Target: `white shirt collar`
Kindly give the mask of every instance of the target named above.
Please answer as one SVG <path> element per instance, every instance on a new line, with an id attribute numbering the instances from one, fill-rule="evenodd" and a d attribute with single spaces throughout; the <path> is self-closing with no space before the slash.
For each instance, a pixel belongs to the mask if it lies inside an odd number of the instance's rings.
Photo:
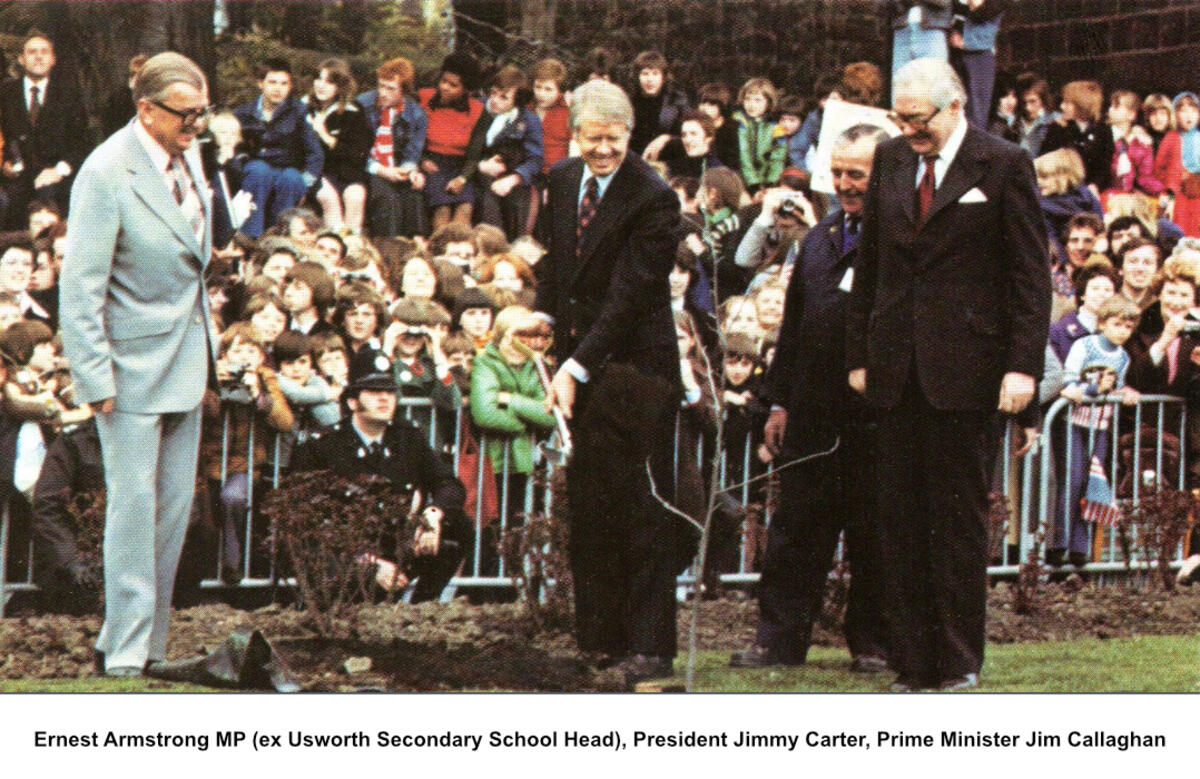
<path id="1" fill-rule="evenodd" d="M 581 202 L 585 193 L 588 180 L 594 178 L 597 183 L 597 201 L 602 199 L 608 186 L 615 175 L 620 166 L 611 173 L 605 176 L 595 176 L 585 162 L 583 175 L 581 179 L 578 198 L 578 202 Z"/>
<path id="2" fill-rule="evenodd" d="M 48 76 L 37 80 L 33 79 L 26 75 L 23 80 L 26 96 L 28 96 L 30 88 L 35 85 L 38 87 L 41 100 L 44 102 L 45 98 L 45 93 L 48 81 Z"/>
<path id="3" fill-rule="evenodd" d="M 959 117 L 959 121 L 939 153 L 939 163 L 943 161 L 948 165 L 954 160 L 965 137 L 968 127 L 968 123 L 965 118 L 965 114 L 960 113 Z"/>
<path id="4" fill-rule="evenodd" d="M 166 174 L 171 162 L 171 156 L 148 132 L 140 121 L 134 123 L 134 133 L 148 153 L 155 169 L 161 174 Z"/>
<path id="5" fill-rule="evenodd" d="M 945 173 L 955 158 L 964 139 L 969 125 L 964 114 L 960 113 L 958 122 L 938 154 L 934 167 L 935 185 L 940 186 Z M 920 181 L 924 174 L 925 158 L 919 155 L 918 167 L 916 180 L 918 187 Z"/>
<path id="6" fill-rule="evenodd" d="M 353 417 L 351 417 L 351 425 L 360 439 L 364 446 L 368 446 L 372 444 L 382 444 L 384 435 L 382 433 L 376 437 L 370 437 L 355 423 Z"/>

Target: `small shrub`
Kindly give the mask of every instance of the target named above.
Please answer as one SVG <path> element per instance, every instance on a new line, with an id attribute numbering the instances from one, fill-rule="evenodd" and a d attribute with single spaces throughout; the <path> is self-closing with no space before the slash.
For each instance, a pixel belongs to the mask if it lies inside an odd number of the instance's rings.
<path id="1" fill-rule="evenodd" d="M 1142 495 L 1136 507 L 1127 504 L 1117 525 L 1118 537 L 1127 566 L 1136 556 L 1155 563 L 1163 590 L 1174 590 L 1175 582 L 1170 566 L 1189 527 L 1196 504 L 1196 497 L 1189 491 L 1165 489 L 1148 491 Z"/>
<path id="2" fill-rule="evenodd" d="M 273 537 L 266 540 L 290 560 L 303 606 L 312 612 L 317 630 L 328 636 L 343 631 L 348 619 L 353 630 L 354 605 L 375 596 L 375 567 L 359 560 L 365 554 L 379 555 L 403 565 L 409 559 L 417 520 L 410 515 L 413 494 L 385 480 L 369 476 L 348 479 L 327 471 L 293 474 L 284 479 L 279 488 L 266 494 L 261 505 L 262 514 L 272 525 Z"/>

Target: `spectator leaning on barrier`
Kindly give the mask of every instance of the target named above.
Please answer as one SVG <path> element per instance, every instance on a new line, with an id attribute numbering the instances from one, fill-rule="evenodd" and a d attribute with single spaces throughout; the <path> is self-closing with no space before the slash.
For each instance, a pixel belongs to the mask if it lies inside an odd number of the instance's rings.
<path id="1" fill-rule="evenodd" d="M 204 402 L 205 423 L 202 432 L 203 461 L 207 464 L 206 474 L 219 496 L 224 526 L 221 577 L 226 584 L 236 584 L 248 571 L 241 566 L 242 548 L 240 539 L 245 535 L 244 523 L 250 485 L 262 475 L 256 470 L 267 462 L 273 431 L 289 433 L 294 425 L 294 416 L 280 388 L 274 371 L 265 365 L 266 351 L 255 327 L 245 321 L 232 324 L 222 335 L 216 367 L 219 391 L 206 391 Z M 226 446 L 225 480 L 222 484 L 222 447 Z M 248 458 L 251 435 L 254 441 L 253 462 Z M 228 432 L 226 436 L 224 419 L 228 419 Z"/>
<path id="2" fill-rule="evenodd" d="M 470 410 L 478 435 L 486 439 L 486 453 L 496 474 L 497 492 L 502 502 L 500 508 L 509 528 L 520 524 L 529 474 L 533 472 L 533 450 L 535 437 L 547 434 L 555 428 L 555 418 L 546 411 L 544 390 L 528 349 L 522 342 L 541 322 L 526 307 L 510 306 L 497 315 L 490 343 L 475 356 L 471 374 Z"/>
<path id="3" fill-rule="evenodd" d="M 1098 332 L 1075 341 L 1064 363 L 1064 387 L 1060 394 L 1074 404 L 1070 414 L 1070 446 L 1072 453 L 1068 465 L 1067 498 L 1064 503 L 1070 513 L 1055 524 L 1052 538 L 1048 544 L 1047 559 L 1051 564 L 1061 564 L 1064 550 L 1071 565 L 1082 567 L 1093 558 L 1093 534 L 1088 524 L 1096 520 L 1086 515 L 1081 505 L 1090 473 L 1097 465 L 1105 469 L 1109 460 L 1113 406 L 1108 404 L 1080 405 L 1085 400 L 1103 399 L 1109 396 L 1119 397 L 1125 405 L 1136 405 L 1140 394 L 1126 383 L 1131 359 L 1123 347 L 1133 334 L 1141 313 L 1135 303 L 1115 294 L 1099 306 L 1096 316 Z"/>

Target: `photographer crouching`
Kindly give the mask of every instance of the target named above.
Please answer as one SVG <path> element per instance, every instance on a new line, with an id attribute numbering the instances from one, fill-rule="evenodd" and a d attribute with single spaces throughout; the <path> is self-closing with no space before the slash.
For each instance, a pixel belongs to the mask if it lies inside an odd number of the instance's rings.
<path id="1" fill-rule="evenodd" d="M 359 378 L 350 385 L 345 396 L 352 414 L 298 448 L 291 467 L 294 472 L 329 470 L 348 479 L 365 473 L 378 476 L 419 492 L 423 499 L 422 522 L 415 535 L 412 555 L 399 562 L 371 556 L 370 563 L 377 566 L 376 581 L 385 589 L 402 588 L 417 580 L 410 602 L 416 603 L 437 598 L 453 576 L 473 540 L 473 531 L 464 513 L 465 487 L 454 475 L 452 468 L 441 460 L 428 444 L 426 434 L 413 423 L 402 418 L 394 422 L 398 387 L 392 374 L 378 371 Z"/>

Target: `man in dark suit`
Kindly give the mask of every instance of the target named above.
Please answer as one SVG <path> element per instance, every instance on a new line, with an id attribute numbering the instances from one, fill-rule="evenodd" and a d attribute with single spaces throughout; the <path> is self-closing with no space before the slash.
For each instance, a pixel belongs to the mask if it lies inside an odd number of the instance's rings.
<path id="1" fill-rule="evenodd" d="M 652 496 L 645 463 L 649 462 L 660 494 L 671 494 L 671 432 L 681 384 L 668 282 L 680 221 L 678 201 L 671 189 L 639 156 L 626 154 L 634 115 L 627 95 L 609 82 L 593 81 L 576 90 L 570 123 L 582 157 L 562 161 L 550 170 L 547 207 L 539 214 L 539 232 L 549 252 L 538 265 L 537 309 L 554 318 L 554 352 L 560 363 L 548 399 L 572 419 L 576 448 L 568 473 L 571 539 L 569 553 L 574 577 L 578 642 L 582 650 L 601 653 L 603 661 L 618 661 L 628 682 L 670 674 L 676 649 L 674 579 L 669 538 L 671 518 Z"/>
<path id="2" fill-rule="evenodd" d="M 54 201 L 66 214 L 73 176 L 89 150 L 86 116 L 78 89 L 67 80 L 51 72 L 56 62 L 53 45 L 44 35 L 34 33 L 26 39 L 18 59 L 24 75 L 19 79 L 10 79 L 0 87 L 0 130 L 5 140 L 2 172 L 7 181 L 9 226 L 19 226 L 11 220 L 24 218 L 26 203 L 33 197 Z"/>
<path id="3" fill-rule="evenodd" d="M 805 235 L 788 289 L 776 355 L 762 388 L 772 407 L 763 438 L 781 465 L 780 505 L 769 525 L 759 593 L 760 616 L 755 644 L 730 656 L 733 667 L 761 667 L 804 663 L 814 623 L 820 613 L 830 564 L 840 534 L 844 529 L 851 574 L 845 631 L 855 670 L 867 672 L 886 670 L 886 654 L 881 621 L 877 532 L 870 494 L 873 425 L 866 403 L 845 384 L 845 316 L 853 264 L 857 253 L 864 198 L 876 144 L 888 137 L 880 127 L 858 124 L 840 135 L 832 151 L 832 176 L 841 205 Z M 832 449 L 832 453 L 788 467 L 787 463 Z M 769 212 L 779 195 L 769 191 L 763 209 Z"/>
<path id="4" fill-rule="evenodd" d="M 896 74 L 893 118 L 904 136 L 879 144 L 867 192 L 859 259 L 856 264 L 847 323 L 847 364 L 850 384 L 879 412 L 877 483 L 887 592 L 885 606 L 890 665 L 899 673 L 894 690 L 976 687 L 983 658 L 986 591 L 988 477 L 997 438 L 996 411 L 1015 414 L 1028 406 L 1043 368 L 1051 297 L 1045 237 L 1032 162 L 1018 147 L 969 127 L 964 115 L 965 89 L 946 62 L 927 58 L 909 63 Z"/>

